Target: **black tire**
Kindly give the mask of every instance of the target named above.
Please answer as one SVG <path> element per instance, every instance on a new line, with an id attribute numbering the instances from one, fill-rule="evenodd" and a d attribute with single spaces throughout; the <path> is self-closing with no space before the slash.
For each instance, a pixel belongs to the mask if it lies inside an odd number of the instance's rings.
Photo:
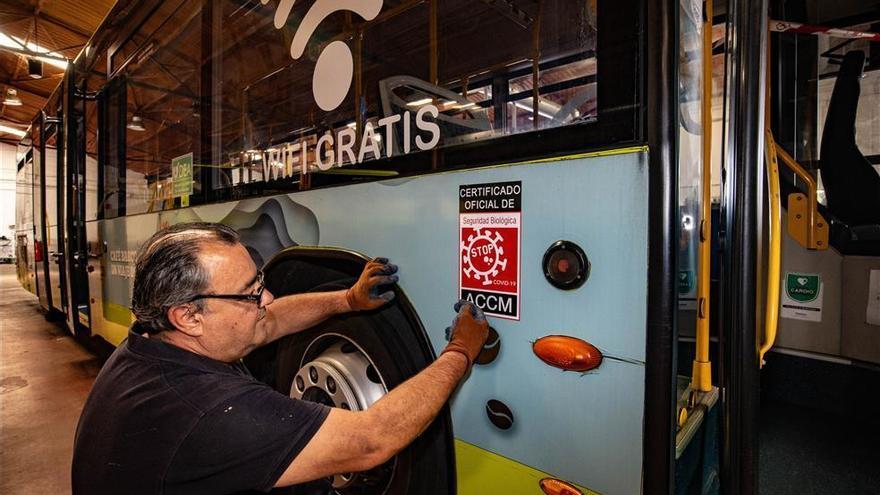
<path id="1" fill-rule="evenodd" d="M 277 351 L 277 372 L 274 385 L 279 392 L 289 395 L 293 379 L 300 366 L 317 356 L 323 348 L 308 348 L 309 356 L 305 355 L 309 344 L 328 334 L 338 334 L 352 341 L 368 355 L 388 388 L 392 389 L 430 364 L 431 356 L 425 356 L 426 344 L 405 316 L 399 299 L 380 310 L 332 318 L 309 330 L 280 340 Z M 397 456 L 394 474 L 387 490 L 345 490 L 343 494 L 372 495 L 394 495 L 401 494 L 447 495 L 455 493 L 455 471 L 451 421 L 448 408 L 444 407 L 439 416 L 423 434 Z M 299 495 L 324 493 L 333 494 L 329 482 L 309 484 L 291 492 Z M 341 281 L 320 286 L 316 292 L 350 286 L 351 281 Z"/>

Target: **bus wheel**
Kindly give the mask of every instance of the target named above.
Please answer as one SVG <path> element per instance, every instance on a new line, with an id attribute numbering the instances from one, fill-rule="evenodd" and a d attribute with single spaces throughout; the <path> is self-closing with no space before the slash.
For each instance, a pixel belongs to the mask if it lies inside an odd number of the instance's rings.
<path id="1" fill-rule="evenodd" d="M 278 345 L 276 389 L 297 399 L 319 402 L 329 406 L 358 410 L 366 409 L 390 390 L 425 367 L 431 360 L 424 357 L 424 345 L 418 342 L 417 332 L 409 328 L 399 307 L 394 303 L 378 311 L 335 317 L 309 330 L 285 338 Z M 448 409 L 444 409 L 432 425 L 407 448 L 387 463 L 364 473 L 341 473 L 331 478 L 293 488 L 293 494 L 385 495 L 418 493 L 435 495 L 455 493 L 454 458 L 451 425 Z M 325 285 L 321 290 L 331 289 Z"/>

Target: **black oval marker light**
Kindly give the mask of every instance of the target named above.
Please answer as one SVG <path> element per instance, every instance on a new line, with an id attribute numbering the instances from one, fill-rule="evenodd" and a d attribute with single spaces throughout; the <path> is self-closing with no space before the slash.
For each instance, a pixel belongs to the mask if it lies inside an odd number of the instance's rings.
<path id="1" fill-rule="evenodd" d="M 493 425 L 502 430 L 506 430 L 512 427 L 514 420 L 513 414 L 509 407 L 500 401 L 494 399 L 487 401 L 486 408 L 486 412 L 489 419 Z"/>
<path id="2" fill-rule="evenodd" d="M 584 251 L 576 244 L 570 241 L 561 240 L 556 242 L 547 249 L 543 258 L 543 270 L 545 277 L 552 286 L 564 290 L 571 290 L 579 288 L 586 282 L 590 274 L 590 263 Z"/>

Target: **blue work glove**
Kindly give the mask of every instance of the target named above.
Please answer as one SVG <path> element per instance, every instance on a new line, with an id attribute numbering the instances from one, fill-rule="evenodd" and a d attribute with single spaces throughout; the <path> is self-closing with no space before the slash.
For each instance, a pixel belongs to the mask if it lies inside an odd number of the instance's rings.
<path id="1" fill-rule="evenodd" d="M 457 314 L 450 327 L 446 328 L 446 335 L 449 343 L 440 355 L 450 352 L 457 352 L 467 357 L 469 368 L 483 348 L 488 335 L 488 323 L 485 316 L 481 310 L 471 303 L 462 300 L 453 305 Z"/>
<path id="2" fill-rule="evenodd" d="M 371 310 L 380 307 L 393 299 L 395 294 L 392 288 L 388 286 L 397 282 L 399 278 L 396 274 L 398 267 L 390 263 L 387 258 L 376 258 L 367 263 L 359 278 L 353 286 L 346 291 L 346 300 L 351 311 Z"/>

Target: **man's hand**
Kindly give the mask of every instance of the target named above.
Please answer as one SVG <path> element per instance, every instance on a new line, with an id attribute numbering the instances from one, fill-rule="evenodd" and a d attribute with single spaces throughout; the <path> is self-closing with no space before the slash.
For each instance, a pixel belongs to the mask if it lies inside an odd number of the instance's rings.
<path id="1" fill-rule="evenodd" d="M 345 292 L 346 300 L 351 311 L 371 310 L 380 307 L 393 299 L 395 295 L 392 289 L 379 293 L 380 286 L 386 286 L 397 282 L 398 278 L 396 274 L 398 267 L 390 263 L 387 258 L 376 258 L 367 263 L 362 273 L 356 283 Z"/>
<path id="2" fill-rule="evenodd" d="M 458 312 L 451 327 L 447 328 L 447 338 L 450 342 L 440 355 L 450 352 L 458 352 L 467 357 L 469 367 L 474 361 L 481 351 L 488 335 L 488 323 L 482 311 L 471 303 L 464 301 L 458 301 L 453 308 Z"/>

